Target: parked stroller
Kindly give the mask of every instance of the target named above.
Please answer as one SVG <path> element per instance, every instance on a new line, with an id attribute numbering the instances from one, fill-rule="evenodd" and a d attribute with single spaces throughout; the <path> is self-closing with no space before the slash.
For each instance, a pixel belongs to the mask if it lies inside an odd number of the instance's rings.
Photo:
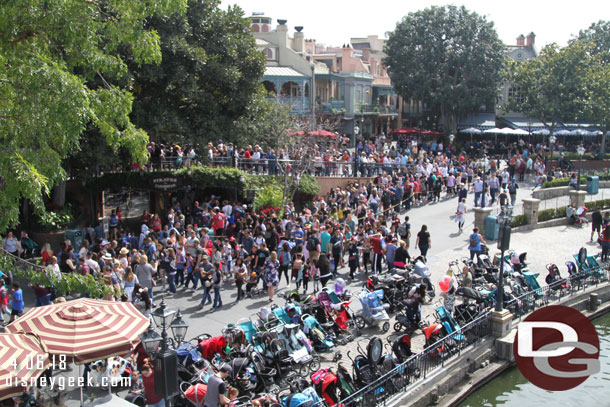
<path id="1" fill-rule="evenodd" d="M 369 292 L 366 290 L 362 290 L 358 296 L 362 306 L 362 316 L 366 324 L 370 326 L 377 326 L 381 323 L 382 332 L 387 332 L 390 328 L 390 324 L 389 322 L 390 318 L 386 310 L 387 304 L 383 304 L 382 300 L 383 298 L 383 290 L 378 290 L 373 292 Z"/>
<path id="2" fill-rule="evenodd" d="M 414 331 L 420 326 L 421 320 L 421 313 L 420 309 L 422 299 L 410 298 L 405 301 L 404 305 L 403 312 L 396 315 L 396 321 L 394 324 L 394 329 L 396 332 L 400 332 L 403 330 L 409 334 L 413 334 Z"/>
<path id="3" fill-rule="evenodd" d="M 569 284 L 567 280 L 562 278 L 561 277 L 559 269 L 556 264 L 547 264 L 546 267 L 549 273 L 546 277 L 545 281 L 553 291 L 561 291 L 569 289 Z"/>
<path id="4" fill-rule="evenodd" d="M 341 357 L 341 353 L 335 349 L 335 346 L 332 335 L 328 334 L 314 316 L 305 313 L 302 317 L 304 331 L 305 333 L 311 341 L 315 350 L 323 352 L 330 351 L 334 351 L 333 361 L 338 361 Z"/>

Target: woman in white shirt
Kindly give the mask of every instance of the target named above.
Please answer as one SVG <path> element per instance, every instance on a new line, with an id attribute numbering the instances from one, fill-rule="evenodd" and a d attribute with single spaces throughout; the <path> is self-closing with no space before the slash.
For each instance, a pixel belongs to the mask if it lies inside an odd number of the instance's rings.
<path id="1" fill-rule="evenodd" d="M 455 220 L 458 224 L 459 232 L 461 232 L 465 221 L 465 214 L 467 211 L 466 199 L 464 197 L 458 204 Z"/>

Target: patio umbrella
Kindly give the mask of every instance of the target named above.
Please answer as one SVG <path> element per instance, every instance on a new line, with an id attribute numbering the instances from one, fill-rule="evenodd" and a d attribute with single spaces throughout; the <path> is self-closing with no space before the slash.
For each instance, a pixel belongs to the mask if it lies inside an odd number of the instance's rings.
<path id="1" fill-rule="evenodd" d="M 81 298 L 72 301 L 34 308 L 6 327 L 6 332 L 17 332 L 36 333 L 46 347 L 49 354 L 56 355 L 65 355 L 68 361 L 73 361 L 78 364 L 82 364 L 130 352 L 139 340 L 139 335 L 147 329 L 150 323 L 149 319 L 143 315 L 130 303 L 99 300 Z"/>
<path id="2" fill-rule="evenodd" d="M 520 136 L 528 136 L 531 134 L 527 131 L 519 128 L 518 129 L 514 129 L 510 134 Z"/>
<path id="3" fill-rule="evenodd" d="M 0 334 L 0 400 L 2 400 L 21 395 L 29 386 L 23 386 L 24 383 L 28 384 L 33 380 L 37 379 L 50 365 L 50 361 L 45 347 L 36 335 L 21 333 L 13 333 L 9 334 Z"/>
<path id="4" fill-rule="evenodd" d="M 302 131 L 293 131 L 288 134 L 291 136 L 303 136 L 305 133 Z"/>
<path id="5" fill-rule="evenodd" d="M 317 130 L 308 132 L 307 134 L 311 136 L 315 136 L 324 137 L 334 138 L 337 136 L 336 133 L 334 133 L 323 129 L 321 130 Z"/>
<path id="6" fill-rule="evenodd" d="M 539 135 L 548 136 L 550 133 L 551 132 L 547 129 L 542 129 L 533 132 L 534 135 Z"/>
<path id="7" fill-rule="evenodd" d="M 502 129 L 496 128 L 491 128 L 493 129 L 488 129 L 483 131 L 483 133 L 488 134 L 502 134 Z"/>
<path id="8" fill-rule="evenodd" d="M 572 135 L 579 136 L 590 136 L 591 134 L 592 133 L 588 131 L 583 129 L 576 129 L 576 130 L 571 131 Z"/>
<path id="9" fill-rule="evenodd" d="M 391 134 L 415 134 L 420 132 L 420 130 L 416 128 L 408 127 L 406 128 L 404 128 L 393 130 L 389 133 Z"/>
<path id="10" fill-rule="evenodd" d="M 568 136 L 572 135 L 572 132 L 568 130 L 564 129 L 557 131 L 554 134 L 554 135 L 559 136 Z"/>
<path id="11" fill-rule="evenodd" d="M 460 133 L 469 134 L 481 134 L 482 132 L 481 130 L 473 127 L 471 127 L 469 128 L 460 130 Z"/>

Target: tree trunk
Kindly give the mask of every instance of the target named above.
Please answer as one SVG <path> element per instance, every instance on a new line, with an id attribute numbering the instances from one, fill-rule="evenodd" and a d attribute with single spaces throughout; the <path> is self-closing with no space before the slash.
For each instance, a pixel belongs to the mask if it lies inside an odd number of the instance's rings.
<path id="1" fill-rule="evenodd" d="M 452 134 L 456 134 L 457 130 L 457 117 L 455 113 L 449 112 L 446 110 L 445 105 L 441 104 L 440 109 L 441 107 L 441 115 L 443 123 L 443 130 L 447 133 Z"/>

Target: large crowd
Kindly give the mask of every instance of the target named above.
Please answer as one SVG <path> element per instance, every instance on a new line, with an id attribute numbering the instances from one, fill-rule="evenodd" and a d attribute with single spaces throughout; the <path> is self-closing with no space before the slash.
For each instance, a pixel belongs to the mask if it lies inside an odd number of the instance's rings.
<path id="1" fill-rule="evenodd" d="M 277 289 L 284 286 L 307 293 L 318 291 L 342 273 L 349 279 L 406 265 L 413 251 L 424 260 L 432 248 L 432 239 L 423 219 L 418 220 L 422 225 L 412 239 L 410 217 L 400 215 L 416 206 L 447 199 L 456 199 L 456 221 L 461 232 L 469 202 L 474 206 L 515 203 L 518 183 L 529 177 L 544 177 L 544 162 L 533 154 L 535 146 L 515 145 L 506 158 L 507 166 L 501 166 L 500 160 L 483 155 L 475 160 L 472 155 L 437 142 L 396 146 L 382 136 L 368 142 L 359 142 L 353 153 L 336 150 L 320 151 L 320 157 L 339 157 L 352 160 L 348 172 L 363 174 L 361 165 L 370 159 L 386 165 L 363 173 L 375 177 L 369 182 L 353 182 L 342 188 L 335 188 L 298 210 L 293 203 L 282 208 L 255 211 L 252 206 L 213 195 L 194 197 L 192 201 L 178 200 L 164 213 L 142 212 L 139 231 L 127 230 L 119 207 L 106 219 L 89 227 L 80 247 L 74 247 L 70 240 L 66 240 L 57 251 L 45 243 L 41 249 L 41 266 L 58 278 L 67 273 L 90 274 L 107 282 L 114 290 L 106 299 L 132 302 L 144 314 L 150 316 L 156 304 L 155 294 L 164 291 L 168 297 L 182 290 L 199 290 L 198 305 L 213 312 L 228 305 L 226 290 L 236 290 L 235 303 L 262 292 L 273 302 Z M 12 320 L 23 313 L 23 295 L 18 283 L 10 290 L 0 288 L 0 305 L 12 304 Z M 52 287 L 33 286 L 37 306 L 44 306 L 60 300 Z M 20 257 L 24 251 L 24 231 L 20 241 L 10 232 L 2 242 L 5 250 Z M 230 145 L 213 147 L 216 151 L 234 148 Z M 195 159 L 191 149 L 186 149 L 186 159 Z M 336 171 L 332 165 L 322 167 L 323 171 Z M 472 257 L 481 248 L 470 247 Z M 238 153 L 251 151 L 249 146 Z"/>

